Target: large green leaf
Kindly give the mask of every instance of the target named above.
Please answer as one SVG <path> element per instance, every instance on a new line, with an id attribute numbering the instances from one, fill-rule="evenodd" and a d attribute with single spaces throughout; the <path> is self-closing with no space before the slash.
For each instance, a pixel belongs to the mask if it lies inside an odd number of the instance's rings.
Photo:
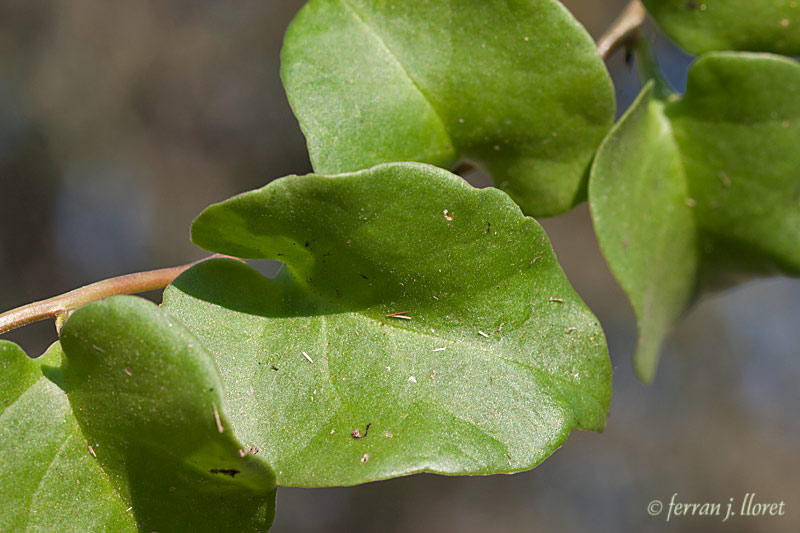
<path id="1" fill-rule="evenodd" d="M 121 296 L 88 305 L 75 312 L 62 329 L 61 342 L 66 356 L 63 366 L 64 384 L 74 413 L 110 483 L 130 506 L 138 528 L 143 531 L 264 531 L 271 525 L 274 514 L 275 478 L 272 469 L 237 442 L 225 413 L 222 387 L 216 367 L 201 344 L 182 326 L 153 304 L 140 298 Z"/>
<path id="2" fill-rule="evenodd" d="M 134 515 L 127 511 L 128 505 L 116 493 L 94 457 L 73 415 L 66 394 L 52 379 L 59 382 L 60 348 L 56 343 L 42 358 L 31 359 L 16 345 L 0 339 L 0 531 L 135 531 Z"/>
<path id="3" fill-rule="evenodd" d="M 288 30 L 282 54 L 282 76 L 289 99 L 307 139 L 314 170 L 328 174 L 364 169 L 387 161 L 420 161 L 451 168 L 462 157 L 483 165 L 501 187 L 528 213 L 536 216 L 558 214 L 585 198 L 585 174 L 595 149 L 613 121 L 614 99 L 610 79 L 589 35 L 567 10 L 556 0 L 521 0 L 513 2 L 490 2 L 470 0 L 385 2 L 374 0 L 312 0 L 302 9 Z"/>
<path id="4" fill-rule="evenodd" d="M 565 279 L 542 228 L 498 189 L 476 190 L 448 171 L 417 163 L 397 163 L 341 176 L 291 176 L 206 209 L 193 224 L 193 239 L 199 246 L 240 257 L 278 259 L 287 265 L 275 280 L 266 279 L 248 265 L 232 260 L 207 261 L 186 272 L 164 293 L 164 307 L 190 328 L 213 354 L 227 387 L 226 402 L 236 428 L 246 442 L 258 444 L 278 472 L 278 484 L 308 486 L 347 485 L 423 471 L 453 474 L 483 474 L 531 469 L 561 445 L 572 428 L 602 429 L 610 400 L 610 366 L 602 329 Z"/>
<path id="5" fill-rule="evenodd" d="M 688 51 L 695 54 L 718 50 L 739 50 L 778 53 L 788 55 L 800 55 L 800 2 L 792 0 L 643 0 L 644 5 L 667 34 Z"/>
<path id="6" fill-rule="evenodd" d="M 800 276 L 800 69 L 796 62 L 775 56 L 715 52 L 699 58 L 691 67 L 686 95 L 663 102 L 655 98 L 649 84 L 602 145 L 592 170 L 590 204 L 599 242 L 612 269 L 633 303 L 639 322 L 640 336 L 635 361 L 637 372 L 646 382 L 653 378 L 662 337 L 701 290 L 722 288 L 747 277 L 778 273 Z"/>

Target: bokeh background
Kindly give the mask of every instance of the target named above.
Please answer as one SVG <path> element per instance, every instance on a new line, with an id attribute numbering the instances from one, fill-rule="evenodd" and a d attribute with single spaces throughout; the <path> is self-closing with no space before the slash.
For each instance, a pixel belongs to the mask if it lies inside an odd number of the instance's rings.
<path id="1" fill-rule="evenodd" d="M 289 108 L 279 78 L 279 51 L 285 28 L 303 2 L 299 0 L 242 0 L 232 3 L 203 0 L 164 0 L 110 1 L 0 0 L 0 311 L 115 275 L 187 262 L 206 255 L 188 242 L 189 223 L 206 206 L 285 174 L 311 171 L 303 138 Z M 678 326 L 667 343 L 655 383 L 645 387 L 633 375 L 630 361 L 636 334 L 633 312 L 598 251 L 585 204 L 562 217 L 543 221 L 567 275 L 605 327 L 614 368 L 613 400 L 607 429 L 603 434 L 575 432 L 562 448 L 535 470 L 517 475 L 464 478 L 423 475 L 343 489 L 279 489 L 275 531 L 441 532 L 518 531 L 800 531 L 800 281 L 778 278 L 758 281 L 701 301 Z M 740 502 L 746 493 L 757 493 L 756 502 L 786 502 L 783 517 L 719 519 L 650 517 L 645 508 L 652 499 L 668 501 L 674 492 L 682 502 Z M 624 0 L 564 2 L 596 38 L 623 7 Z M 664 69 L 676 88 L 683 90 L 689 58 L 649 25 Z M 620 52 L 607 63 L 616 84 L 619 112 L 628 106 L 638 90 L 635 75 Z M 40 323 L 4 336 L 37 355 L 56 338 L 52 323 Z M 472 174 L 470 180 L 485 185 L 485 176 Z"/>

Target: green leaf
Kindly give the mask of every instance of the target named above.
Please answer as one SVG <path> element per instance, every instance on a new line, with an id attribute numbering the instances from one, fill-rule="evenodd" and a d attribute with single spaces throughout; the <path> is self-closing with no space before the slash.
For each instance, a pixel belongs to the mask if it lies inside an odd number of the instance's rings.
<path id="1" fill-rule="evenodd" d="M 613 121 L 614 97 L 610 79 L 589 35 L 561 3 L 553 0 L 530 0 L 513 2 L 429 1 L 381 2 L 373 0 L 312 0 L 302 9 L 288 30 L 282 54 L 282 76 L 289 100 L 307 138 L 311 159 L 316 172 L 328 174 L 353 171 L 392 161 L 420 161 L 451 168 L 462 158 L 481 164 L 527 214 L 542 216 L 561 213 L 585 198 L 585 176 L 594 151 Z"/>
<path id="2" fill-rule="evenodd" d="M 723 288 L 754 275 L 784 274 L 800 276 L 800 135 L 800 67 L 796 62 L 776 56 L 714 52 L 698 59 L 691 68 L 685 97 L 656 100 L 650 83 L 601 146 L 592 170 L 589 199 L 598 239 L 614 274 L 630 297 L 638 318 L 640 338 L 635 359 L 636 371 L 645 382 L 653 379 L 662 338 L 700 292 Z"/>
<path id="3" fill-rule="evenodd" d="M 696 61 L 690 72 L 686 95 L 682 100 L 672 102 L 667 108 L 689 180 L 691 194 L 696 203 L 696 216 L 709 241 L 704 244 L 704 252 L 715 262 L 717 254 L 737 257 L 746 270 L 800 275 L 800 126 L 800 64 L 793 60 L 776 56 L 751 54 L 717 53 L 708 55 Z M 750 261 L 751 256 L 756 256 L 757 261 Z"/>
<path id="4" fill-rule="evenodd" d="M 61 341 L 66 356 L 63 367 L 64 382 L 74 413 L 83 432 L 94 445 L 94 451 L 111 484 L 130 506 L 140 531 L 264 531 L 272 524 L 276 488 L 274 473 L 260 458 L 255 457 L 237 441 L 225 413 L 222 387 L 216 367 L 203 347 L 186 329 L 153 304 L 140 298 L 121 296 L 88 305 L 74 312 L 62 330 Z"/>
<path id="5" fill-rule="evenodd" d="M 129 507 L 116 493 L 91 452 L 74 416 L 65 393 L 51 378 L 58 381 L 61 352 L 58 343 L 54 344 L 45 355 L 37 359 L 30 359 L 16 344 L 0 340 L 0 503 L 0 531 L 135 531 L 134 516 L 125 510 Z"/>
<path id="6" fill-rule="evenodd" d="M 654 374 L 662 339 L 690 302 L 695 288 L 699 253 L 696 221 L 687 202 L 689 193 L 678 147 L 669 121 L 664 113 L 664 103 L 653 97 L 652 81 L 644 89 L 601 146 L 592 171 L 589 194 L 594 226 L 603 252 L 613 272 L 630 298 L 638 319 L 639 337 L 635 361 L 636 373 L 648 382 Z"/>
<path id="7" fill-rule="evenodd" d="M 246 442 L 257 442 L 277 471 L 279 484 L 306 486 L 348 485 L 424 471 L 452 474 L 483 474 L 520 471 L 534 467 L 562 444 L 571 429 L 603 429 L 610 399 L 610 365 L 601 326 L 567 282 L 545 234 L 535 220 L 524 217 L 508 196 L 496 189 L 476 190 L 448 171 L 417 163 L 398 163 L 338 176 L 290 176 L 206 209 L 193 224 L 193 240 L 202 247 L 241 257 L 278 259 L 286 265 L 275 280 L 266 279 L 248 265 L 232 260 L 207 261 L 184 273 L 164 293 L 164 307 L 189 327 L 213 353 L 227 387 L 226 401 L 234 423 Z"/>
<path id="8" fill-rule="evenodd" d="M 664 31 L 682 47 L 693 54 L 719 50 L 738 50 L 760 52 L 772 52 L 787 55 L 800 55 L 800 2 L 786 0 L 643 0 L 644 5 Z"/>

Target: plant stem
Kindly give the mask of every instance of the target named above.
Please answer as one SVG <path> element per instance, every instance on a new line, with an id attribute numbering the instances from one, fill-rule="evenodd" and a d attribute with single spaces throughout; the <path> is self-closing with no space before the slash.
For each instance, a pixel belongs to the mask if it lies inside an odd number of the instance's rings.
<path id="1" fill-rule="evenodd" d="M 622 46 L 626 46 L 634 42 L 637 34 L 645 19 L 646 15 L 646 11 L 640 0 L 632 0 L 620 15 L 603 35 L 597 40 L 597 49 L 599 54 L 605 61 L 614 51 Z"/>
<path id="2" fill-rule="evenodd" d="M 20 327 L 38 321 L 48 319 L 56 319 L 82 306 L 94 301 L 104 299 L 115 295 L 132 294 L 164 288 L 183 272 L 197 263 L 210 259 L 229 256 L 214 254 L 203 259 L 185 265 L 125 275 L 108 279 L 90 284 L 58 296 L 23 306 L 0 314 L 0 335 Z"/>
<path id="3" fill-rule="evenodd" d="M 649 80 L 653 80 L 655 84 L 654 90 L 656 97 L 662 100 L 666 100 L 674 96 L 675 92 L 670 86 L 664 77 L 659 67 L 658 60 L 652 45 L 648 39 L 639 34 L 629 46 L 635 56 L 639 80 L 643 87 Z"/>

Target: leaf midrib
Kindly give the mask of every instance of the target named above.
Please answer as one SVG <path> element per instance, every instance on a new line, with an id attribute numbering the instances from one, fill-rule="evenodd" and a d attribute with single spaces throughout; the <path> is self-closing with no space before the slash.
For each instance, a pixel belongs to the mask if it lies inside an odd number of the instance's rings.
<path id="1" fill-rule="evenodd" d="M 456 152 L 456 148 L 446 124 L 439 111 L 416 80 L 411 75 L 409 71 L 387 44 L 383 38 L 372 28 L 363 15 L 356 10 L 349 0 L 339 0 L 340 4 L 353 15 L 355 19 L 359 22 L 384 50 L 388 56 L 399 68 L 406 78 L 419 93 L 433 113 L 440 125 L 442 130 L 446 134 L 449 145 Z"/>

